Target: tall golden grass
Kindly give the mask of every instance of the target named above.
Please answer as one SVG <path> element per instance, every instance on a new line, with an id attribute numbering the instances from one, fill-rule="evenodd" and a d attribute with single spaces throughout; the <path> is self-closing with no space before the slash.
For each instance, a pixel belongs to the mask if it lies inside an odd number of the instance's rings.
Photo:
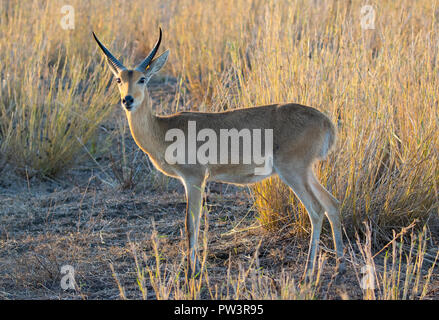
<path id="1" fill-rule="evenodd" d="M 316 0 L 278 1 L 245 0 L 233 1 L 171 0 L 131 1 L 11 1 L 1 0 L 0 5 L 0 80 L 2 84 L 0 102 L 0 148 L 3 158 L 19 170 L 28 174 L 53 175 L 65 169 L 84 153 L 82 146 L 94 137 L 95 129 L 117 101 L 113 86 L 108 86 L 111 77 L 91 36 L 92 29 L 127 66 L 142 58 L 156 39 L 159 25 L 164 29 L 163 47 L 171 50 L 170 60 L 163 72 L 177 77 L 182 87 L 177 96 L 185 95 L 185 106 L 175 102 L 171 111 L 186 109 L 214 111 L 287 101 L 313 106 L 328 115 L 338 125 L 338 143 L 329 158 L 315 167 L 321 181 L 341 202 L 341 211 L 347 226 L 361 229 L 363 220 L 371 220 L 376 233 L 390 239 L 392 227 L 406 225 L 415 219 L 426 221 L 438 215 L 439 149 L 438 83 L 438 9 L 435 1 L 369 1 L 376 11 L 375 30 L 362 30 L 360 11 L 363 1 Z M 271 179 L 255 187 L 256 203 L 263 226 L 285 217 L 284 204 L 292 195 Z M 61 7 L 67 3 L 75 9 L 75 29 L 66 31 L 61 28 Z M 163 105 L 157 109 L 164 111 L 170 107 Z M 284 196 L 269 197 L 280 191 Z"/>

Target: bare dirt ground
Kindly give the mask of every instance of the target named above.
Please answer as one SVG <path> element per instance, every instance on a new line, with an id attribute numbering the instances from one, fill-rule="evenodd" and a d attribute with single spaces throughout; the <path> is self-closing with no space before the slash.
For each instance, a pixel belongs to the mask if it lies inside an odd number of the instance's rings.
<path id="1" fill-rule="evenodd" d="M 136 282 L 136 269 L 133 248 L 138 252 L 144 252 L 149 259 L 153 260 L 151 236 L 156 229 L 160 240 L 160 254 L 164 264 L 177 264 L 181 261 L 186 243 L 184 235 L 185 200 L 182 186 L 179 181 L 165 178 L 151 166 L 146 156 L 138 153 L 133 166 L 140 169 L 133 188 L 123 190 L 120 185 L 112 186 L 105 183 L 112 177 L 116 180 L 110 168 L 110 159 L 108 155 L 85 160 L 79 165 L 56 179 L 27 179 L 8 169 L 4 171 L 0 180 L 0 299 L 120 299 L 120 292 L 111 269 L 111 265 L 128 299 L 141 299 L 141 293 Z M 282 269 L 292 274 L 295 279 L 300 280 L 308 247 L 308 236 L 294 237 L 288 231 L 278 234 L 270 234 L 258 227 L 249 191 L 245 188 L 210 183 L 205 203 L 209 211 L 207 268 L 211 287 L 222 285 L 227 277 L 227 269 L 237 273 L 240 266 L 247 266 L 254 255 L 259 243 L 258 258 L 259 267 L 265 270 L 268 277 L 276 277 Z M 362 299 L 362 294 L 356 274 L 349 262 L 347 274 L 341 284 L 335 284 L 331 278 L 334 266 L 333 255 L 329 253 L 318 298 L 325 299 L 339 299 L 346 296 L 352 299 Z M 59 286 L 62 275 L 60 271 L 63 264 L 75 267 L 75 279 L 80 288 L 76 291 L 64 290 Z M 131 138 L 127 136 L 129 154 L 132 158 L 137 149 Z M 332 248 L 330 233 L 323 234 L 323 247 Z M 111 118 L 107 127 L 99 131 L 100 135 L 107 136 L 112 123 Z M 147 297 L 153 300 L 156 296 L 150 285 Z M 434 277 L 432 282 L 437 288 L 438 278 Z M 429 297 L 438 298 L 433 289 Z M 110 149 L 110 153 L 116 158 L 118 153 Z M 210 298 L 206 290 L 202 298 Z M 162 95 L 153 90 L 156 98 Z M 115 113 L 122 113 L 116 106 Z"/>
<path id="2" fill-rule="evenodd" d="M 72 186 L 64 187 L 51 182 L 31 184 L 31 188 L 15 183 L 8 188 L 2 188 L 0 199 L 0 209 L 2 213 L 0 259 L 0 297 L 4 299 L 53 299 L 76 298 L 99 299 L 119 299 L 119 290 L 109 265 L 112 264 L 128 298 L 140 298 L 141 294 L 136 283 L 136 268 L 130 242 L 134 244 L 137 251 L 144 251 L 148 256 L 152 256 L 151 236 L 153 231 L 153 220 L 160 239 L 160 252 L 166 263 L 180 262 L 186 244 L 184 234 L 185 201 L 181 186 L 175 185 L 169 191 L 147 190 L 143 192 L 111 190 L 92 177 L 89 181 L 77 182 Z M 238 270 L 239 265 L 247 265 L 254 254 L 258 244 L 262 240 L 259 250 L 259 265 L 274 274 L 282 269 L 294 273 L 299 281 L 302 272 L 308 243 L 307 239 L 296 239 L 286 235 L 271 236 L 258 228 L 239 232 L 233 232 L 238 224 L 237 230 L 246 229 L 255 225 L 254 212 L 250 211 L 250 201 L 245 190 L 234 190 L 219 194 L 213 193 L 206 199 L 209 210 L 209 248 L 207 262 L 210 282 L 220 284 L 224 281 L 230 262 L 232 270 Z M 75 280 L 80 286 L 80 292 L 64 291 L 60 286 L 61 275 L 60 270 L 62 265 L 72 265 L 75 269 Z M 350 291 L 349 297 L 360 298 L 361 291 Z M 325 280 L 329 281 L 333 266 L 328 266 Z M 348 272 L 349 281 L 356 282 L 355 275 Z M 149 290 L 151 294 L 150 298 L 154 298 L 153 290 Z"/>

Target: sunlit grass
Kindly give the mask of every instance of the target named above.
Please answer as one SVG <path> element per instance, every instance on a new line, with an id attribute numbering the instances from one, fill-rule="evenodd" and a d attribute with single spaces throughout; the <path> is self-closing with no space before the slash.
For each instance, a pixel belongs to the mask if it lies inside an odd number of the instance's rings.
<path id="1" fill-rule="evenodd" d="M 283 269 L 276 274 L 263 269 L 259 262 L 260 243 L 254 245 L 254 252 L 245 264 L 232 265 L 230 257 L 228 261 L 227 273 L 221 281 L 209 277 L 209 267 L 206 262 L 208 253 L 207 226 L 204 231 L 204 247 L 202 253 L 202 272 L 195 278 L 189 278 L 188 274 L 185 254 L 181 254 L 179 258 L 171 261 L 160 253 L 160 236 L 155 229 L 151 237 L 152 250 L 149 255 L 138 251 L 132 242 L 130 247 L 135 263 L 138 294 L 127 298 L 123 285 L 119 282 L 117 273 L 113 276 L 119 288 L 121 298 L 126 299 L 136 298 L 165 300 L 169 299 L 190 300 L 196 299 L 229 300 L 249 299 L 264 300 L 286 300 L 345 299 L 357 299 L 356 294 L 340 287 L 336 292 L 331 291 L 331 286 L 337 286 L 340 280 L 334 277 L 322 285 L 322 275 L 328 272 L 326 254 L 320 254 L 313 277 L 309 282 L 295 278 L 293 272 Z M 414 224 L 397 233 L 388 244 L 375 252 L 372 246 L 372 233 L 369 225 L 365 225 L 365 237 L 358 236 L 355 244 L 348 243 L 348 265 L 356 274 L 357 283 L 352 285 L 361 288 L 362 298 L 368 300 L 416 300 L 429 299 L 434 289 L 431 282 L 437 263 L 439 252 L 433 254 L 428 248 L 430 234 L 425 228 L 417 233 L 413 232 Z"/>
<path id="2" fill-rule="evenodd" d="M 83 155 L 82 148 L 93 137 L 100 122 L 108 115 L 115 96 L 107 88 L 110 78 L 94 66 L 102 61 L 90 55 L 82 58 L 67 48 L 61 37 L 56 40 L 51 40 L 51 36 L 55 37 L 56 30 L 45 25 L 50 21 L 43 20 L 39 22 L 24 8 L 9 9 L 1 12 L 2 18 L 0 26 L 2 33 L 11 35 L 0 39 L 0 73 L 2 80 L 0 95 L 0 137 L 4 154 L 16 170 L 28 177 L 36 175 L 43 176 L 53 176 L 60 172 L 64 172 Z M 34 6 L 47 15 L 47 7 Z M 34 22 L 32 30 L 27 24 Z M 29 15 L 25 20 L 21 15 Z M 3 8 L 9 4 L 2 3 Z"/>
<path id="3" fill-rule="evenodd" d="M 61 5 L 57 1 L 44 4 L 37 1 L 14 2 L 2 1 L 0 61 L 2 82 L 1 115 L 1 145 L 11 162 L 22 170 L 50 175 L 60 171 L 81 152 L 80 140 L 85 144 L 106 113 L 111 102 L 116 103 L 113 86 L 106 92 L 110 74 L 101 64 L 101 57 L 89 34 L 93 28 L 127 65 L 137 62 L 149 49 L 156 37 L 159 24 L 165 30 L 163 46 L 171 50 L 171 58 L 164 71 L 181 79 L 179 97 L 183 95 L 185 104 L 177 103 L 172 108 L 211 111 L 288 101 L 314 106 L 328 115 L 338 126 L 338 143 L 333 153 L 317 168 L 319 179 L 341 201 L 344 220 L 355 229 L 361 228 L 364 219 L 373 220 L 384 238 L 390 238 L 393 225 L 406 225 L 417 218 L 425 221 L 438 212 L 438 102 L 437 33 L 436 10 L 433 2 L 423 1 L 412 3 L 388 1 L 371 3 L 376 9 L 375 30 L 361 30 L 360 16 L 361 0 L 343 4 L 336 1 L 286 1 L 269 2 L 253 0 L 240 0 L 232 6 L 226 1 L 207 2 L 182 0 L 177 3 L 170 1 L 151 1 L 146 9 L 135 1 L 126 1 L 126 5 L 111 1 L 97 1 L 89 4 L 79 1 L 71 1 L 76 13 L 75 30 L 63 30 L 60 25 Z M 271 193 L 284 188 L 269 180 L 254 189 Z M 275 198 L 256 191 L 256 202 L 267 200 L 266 206 L 276 208 Z"/>
<path id="4" fill-rule="evenodd" d="M 408 240 L 404 239 L 409 230 L 413 228 L 414 224 L 402 229 L 400 233 L 393 233 L 393 239 L 381 249 L 373 254 L 372 243 L 372 232 L 370 226 L 366 224 L 365 231 L 365 238 L 362 242 L 357 236 L 357 245 L 361 254 L 358 257 L 353 250 L 350 250 L 351 257 L 360 287 L 363 289 L 363 298 L 367 300 L 408 300 L 425 299 L 431 292 L 430 282 L 435 269 L 437 265 L 437 261 L 439 254 L 439 250 L 432 254 L 428 249 L 428 244 L 431 235 L 425 227 L 418 233 L 411 232 Z"/>
<path id="5" fill-rule="evenodd" d="M 230 258 L 226 277 L 223 282 L 213 281 L 209 278 L 209 273 L 206 261 L 208 252 L 207 239 L 208 228 L 207 219 L 205 219 L 204 241 L 203 252 L 200 258 L 201 264 L 201 271 L 196 278 L 189 278 L 185 254 L 181 255 L 180 261 L 167 262 L 165 257 L 160 254 L 160 238 L 155 230 L 151 236 L 152 250 L 152 256 L 147 256 L 144 252 L 139 253 L 131 243 L 131 251 L 133 255 L 136 267 L 137 283 L 141 298 L 163 300 L 172 299 L 185 300 L 204 299 L 221 300 L 264 299 L 277 300 L 316 299 L 321 286 L 320 277 L 326 260 L 325 256 L 320 257 L 316 274 L 312 281 L 299 283 L 289 273 L 284 270 L 273 279 L 272 275 L 264 271 L 259 265 L 258 255 L 260 243 L 255 247 L 255 251 L 247 266 L 239 265 L 237 270 L 232 270 Z M 114 278 L 118 284 L 121 298 L 126 298 L 124 289 L 120 284 L 115 273 Z M 148 288 L 153 289 L 148 292 Z"/>
<path id="6" fill-rule="evenodd" d="M 376 10 L 375 30 L 361 29 L 360 12 L 363 1 L 249 0 L 234 1 L 168 0 L 142 2 L 129 0 L 123 2 L 104 0 L 90 2 L 74 0 L 68 2 L 75 10 L 75 30 L 64 30 L 60 27 L 62 1 L 0 1 L 0 171 L 6 164 L 26 176 L 52 176 L 65 172 L 85 155 L 91 156 L 101 148 L 96 139 L 96 129 L 117 101 L 117 93 L 102 57 L 91 36 L 92 29 L 124 64 L 131 65 L 143 58 L 157 38 L 159 25 L 164 30 L 163 47 L 171 50 L 170 59 L 162 73 L 177 77 L 179 88 L 173 106 L 159 105 L 158 111 L 181 110 L 217 111 L 280 102 L 295 102 L 315 107 L 330 117 L 337 127 L 338 139 L 336 147 L 326 160 L 316 165 L 315 170 L 320 181 L 341 202 L 341 213 L 348 236 L 352 238 L 356 231 L 367 233 L 363 221 L 369 221 L 373 227 L 370 250 L 393 239 L 393 230 L 407 226 L 414 220 L 434 224 L 438 217 L 439 197 L 439 126 L 438 9 L 435 1 L 368 1 Z M 253 187 L 258 221 L 270 232 L 291 228 L 295 232 L 301 232 L 309 226 L 305 212 L 291 191 L 275 177 Z M 419 297 L 423 290 L 419 284 L 416 292 L 401 293 L 394 279 L 395 273 L 385 276 L 388 268 L 384 276 L 381 298 Z M 134 173 L 127 158 L 122 158 L 116 176 L 122 186 L 131 187 Z M 236 289 L 234 294 L 217 291 L 211 297 L 250 298 L 250 292 Z M 200 297 L 195 286 L 189 291 L 179 291 L 174 296 L 195 298 Z M 230 287 L 241 288 L 244 273 L 230 280 Z M 163 281 L 157 284 L 156 298 L 167 297 Z M 419 268 L 417 264 L 412 269 L 403 271 L 416 280 Z M 147 272 L 139 279 L 159 280 Z M 391 259 L 403 257 L 396 248 Z M 287 284 L 293 281 L 286 273 L 282 279 Z M 299 291 L 292 291 L 284 296 L 291 298 Z M 120 154 L 125 156 L 126 152 L 122 144 Z M 404 252 L 415 254 L 410 246 Z M 262 276 L 250 281 L 264 281 Z M 127 127 L 120 126 L 122 135 Z"/>

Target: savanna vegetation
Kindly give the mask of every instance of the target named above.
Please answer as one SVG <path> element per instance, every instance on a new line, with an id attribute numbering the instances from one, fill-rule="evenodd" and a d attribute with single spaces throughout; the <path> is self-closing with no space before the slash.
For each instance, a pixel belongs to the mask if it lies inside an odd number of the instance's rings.
<path id="1" fill-rule="evenodd" d="M 411 1 L 261 0 L 211 1 L 196 0 L 98 1 L 16 1 L 0 0 L 0 249 L 0 298 L 19 298 L 276 299 L 438 299 L 439 278 L 437 274 L 439 199 L 439 1 Z M 210 217 L 204 221 L 203 273 L 196 279 L 186 279 L 183 229 L 184 193 L 178 182 L 160 175 L 133 143 L 118 103 L 118 94 L 111 75 L 91 34 L 92 29 L 125 65 L 134 65 L 148 53 L 157 38 L 159 25 L 164 31 L 162 47 L 172 51 L 166 66 L 150 85 L 157 113 L 166 114 L 182 110 L 217 111 L 281 102 L 294 102 L 315 107 L 330 117 L 338 128 L 337 146 L 326 160 L 316 164 L 315 171 L 323 185 L 340 201 L 350 270 L 341 284 L 332 279 L 333 255 L 328 224 L 314 282 L 304 285 L 299 282 L 306 253 L 310 226 L 305 211 L 291 191 L 275 177 L 246 189 L 212 184 L 210 190 L 221 189 L 222 193 L 210 192 L 205 204 Z M 75 265 L 77 290 L 64 291 L 59 287 L 60 265 Z M 62 28 L 66 13 L 61 11 L 66 4 L 74 9 L 74 29 Z M 363 5 L 370 5 L 375 15 L 374 26 L 365 27 Z M 374 289 L 364 285 L 365 276 L 374 283 Z"/>

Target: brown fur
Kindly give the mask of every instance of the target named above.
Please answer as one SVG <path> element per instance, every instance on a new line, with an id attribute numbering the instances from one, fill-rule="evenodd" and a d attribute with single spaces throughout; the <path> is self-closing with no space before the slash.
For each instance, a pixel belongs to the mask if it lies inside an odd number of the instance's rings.
<path id="1" fill-rule="evenodd" d="M 312 229 L 306 274 L 310 275 L 313 269 L 324 215 L 328 217 L 332 227 L 335 247 L 339 261 L 338 268 L 340 272 L 344 271 L 342 234 L 337 201 L 317 180 L 312 171 L 312 164 L 318 159 L 324 158 L 334 144 L 336 137 L 334 126 L 326 116 L 314 108 L 291 103 L 270 105 L 240 109 L 217 113 L 183 112 L 167 116 L 158 116 L 153 113 L 150 100 L 145 85 L 139 84 L 139 79 L 145 76 L 147 80 L 163 66 L 167 59 L 168 51 L 153 60 L 145 71 L 137 70 L 112 70 L 120 80 L 119 89 L 122 99 L 130 94 L 134 99 L 134 108 L 125 111 L 132 135 L 136 143 L 150 158 L 156 168 L 166 175 L 180 179 L 185 186 L 187 199 L 186 230 L 188 238 L 189 261 L 191 270 L 196 272 L 198 265 L 198 242 L 199 224 L 202 211 L 202 197 L 206 181 L 210 180 L 238 184 L 255 183 L 276 173 L 286 184 L 290 186 L 306 208 L 311 221 Z M 189 121 L 196 121 L 197 131 L 206 128 L 214 130 L 219 138 L 220 129 L 272 129 L 273 133 L 273 171 L 266 175 L 254 175 L 255 164 L 169 164 L 165 158 L 165 151 L 172 141 L 165 141 L 165 135 L 168 130 L 178 128 L 187 134 Z M 240 159 L 242 159 L 242 150 L 240 150 Z M 186 142 L 186 155 L 188 146 Z"/>

